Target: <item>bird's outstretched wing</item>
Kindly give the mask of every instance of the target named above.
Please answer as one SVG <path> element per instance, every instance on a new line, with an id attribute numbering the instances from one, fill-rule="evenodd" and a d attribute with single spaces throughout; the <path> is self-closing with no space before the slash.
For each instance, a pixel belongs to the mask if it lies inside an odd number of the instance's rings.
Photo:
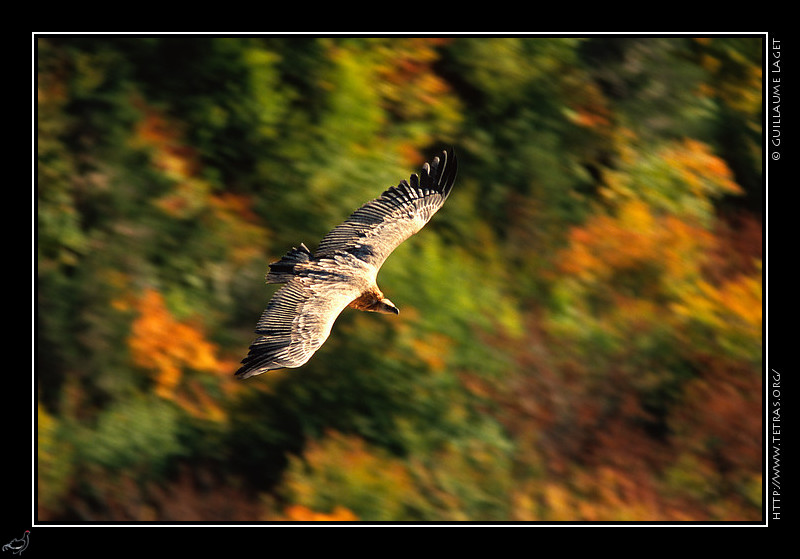
<path id="1" fill-rule="evenodd" d="M 243 379 L 275 369 L 297 367 L 304 365 L 326 340 L 336 319 L 344 308 L 361 293 L 355 284 L 339 280 L 338 274 L 328 275 L 324 271 L 294 277 L 273 296 L 262 315 L 254 331 L 260 336 L 251 344 L 248 355 L 242 360 L 242 365 L 236 373 L 237 378 Z"/>
<path id="2" fill-rule="evenodd" d="M 393 250 L 408 238 L 419 231 L 441 207 L 449 195 L 457 173 L 457 162 L 453 150 L 448 150 L 424 165 L 420 175 L 412 174 L 409 181 L 403 180 L 396 186 L 388 188 L 380 197 L 365 204 L 357 210 L 343 223 L 332 230 L 321 241 L 313 257 L 325 257 L 340 251 L 348 252 L 378 269 Z"/>

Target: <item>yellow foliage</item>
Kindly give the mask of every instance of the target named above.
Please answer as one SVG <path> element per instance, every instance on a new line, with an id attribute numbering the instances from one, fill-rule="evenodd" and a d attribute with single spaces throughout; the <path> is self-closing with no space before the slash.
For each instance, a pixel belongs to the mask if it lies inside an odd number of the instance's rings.
<path id="1" fill-rule="evenodd" d="M 718 326 L 724 326 L 731 318 L 752 329 L 754 334 L 761 330 L 762 322 L 762 289 L 761 276 L 755 277 L 740 277 L 724 284 L 719 288 L 703 281 L 699 282 L 695 292 L 686 296 L 681 304 L 675 304 L 675 310 L 680 314 L 693 317 Z"/>
<path id="2" fill-rule="evenodd" d="M 592 318 L 603 312 L 599 323 L 606 333 L 640 331 L 650 324 L 671 325 L 691 348 L 722 352 L 730 356 L 756 362 L 761 359 L 762 327 L 762 276 L 759 262 L 755 274 L 738 276 L 718 285 L 707 279 L 707 266 L 722 243 L 713 233 L 693 220 L 685 220 L 670 214 L 659 214 L 641 200 L 631 199 L 620 203 L 616 216 L 604 214 L 593 217 L 583 226 L 571 231 L 569 246 L 558 255 L 559 269 L 566 275 L 560 289 L 571 310 L 584 310 L 578 327 L 587 329 Z M 574 323 L 564 322 L 565 328 Z"/>
<path id="3" fill-rule="evenodd" d="M 694 194 L 700 197 L 716 191 L 725 194 L 741 194 L 742 190 L 733 180 L 733 173 L 722 159 L 714 155 L 709 146 L 699 141 L 691 139 L 685 139 L 680 143 L 670 145 L 662 150 L 661 157 L 674 168 L 691 188 Z"/>
<path id="4" fill-rule="evenodd" d="M 68 489 L 72 469 L 72 462 L 69 458 L 71 447 L 59 437 L 57 420 L 45 410 L 41 403 L 37 403 L 37 442 L 36 446 L 37 456 L 37 494 L 38 506 L 46 508 L 54 505 L 61 499 Z M 43 511 L 40 507 L 39 516 Z"/>
<path id="5" fill-rule="evenodd" d="M 761 267 L 760 261 L 753 276 L 741 275 L 717 287 L 705 281 L 699 281 L 692 290 L 685 292 L 681 300 L 672 305 L 672 311 L 687 324 L 700 324 L 710 328 L 717 343 L 731 355 L 760 359 L 761 353 L 763 317 L 763 289 Z"/>
<path id="6" fill-rule="evenodd" d="M 402 516 L 404 508 L 414 497 L 412 478 L 404 464 L 376 448 L 370 448 L 360 437 L 343 435 L 335 432 L 328 432 L 323 440 L 310 443 L 302 459 L 291 459 L 286 484 L 292 504 L 303 508 L 287 509 L 286 513 L 295 519 L 304 512 L 331 509 L 330 515 L 346 521 L 344 510 L 350 511 L 367 520 L 394 520 Z"/>
<path id="7" fill-rule="evenodd" d="M 691 138 L 669 143 L 656 150 L 640 149 L 634 137 L 620 147 L 619 168 L 604 174 L 605 187 L 600 193 L 616 207 L 630 200 L 642 200 L 655 211 L 672 215 L 684 221 L 696 221 L 705 227 L 709 226 L 714 214 L 712 199 L 725 195 L 740 195 L 743 191 L 734 181 L 732 172 L 723 159 L 716 156 L 708 145 Z"/>
<path id="8" fill-rule="evenodd" d="M 545 506 L 548 510 L 548 519 L 558 521 L 567 521 L 576 519 L 576 513 L 573 509 L 573 497 L 571 492 L 561 485 L 556 483 L 547 483 L 543 490 L 543 495 Z"/>
<path id="9" fill-rule="evenodd" d="M 423 119 L 434 113 L 445 113 L 448 121 L 458 120 L 458 115 L 454 108 L 456 98 L 451 94 L 449 84 L 431 69 L 440 56 L 436 48 L 449 39 L 434 38 L 409 38 L 402 41 L 375 41 L 375 51 L 378 55 L 377 73 L 379 78 L 375 83 L 389 110 L 406 119 Z"/>
<path id="10" fill-rule="evenodd" d="M 447 364 L 447 359 L 452 341 L 447 335 L 433 333 L 420 338 L 415 338 L 411 340 L 411 344 L 414 350 L 415 355 L 418 357 L 433 371 L 439 372 L 444 370 Z"/>
<path id="11" fill-rule="evenodd" d="M 559 263 L 562 271 L 588 283 L 607 280 L 618 270 L 633 269 L 653 265 L 661 269 L 664 276 L 662 283 L 668 290 L 677 283 L 691 279 L 697 276 L 702 253 L 711 245 L 712 239 L 710 233 L 702 228 L 691 225 L 673 216 L 656 216 L 645 202 L 635 199 L 622 203 L 617 216 L 600 215 L 593 218 L 584 226 L 573 230 L 570 236 L 570 246 L 560 254 Z"/>
<path id="12" fill-rule="evenodd" d="M 762 96 L 763 70 L 760 64 L 750 64 L 746 57 L 735 49 L 726 47 L 725 40 L 707 38 L 702 41 L 694 39 L 703 45 L 704 51 L 699 57 L 698 62 L 711 76 L 710 83 L 705 84 L 706 95 L 716 97 L 736 111 L 749 115 L 758 115 L 763 105 Z"/>
<path id="13" fill-rule="evenodd" d="M 138 316 L 134 321 L 128 341 L 133 361 L 137 365 L 153 372 L 155 377 L 157 394 L 164 398 L 174 400 L 184 369 L 211 372 L 219 371 L 220 365 L 216 355 L 217 347 L 206 340 L 199 326 L 176 320 L 168 310 L 162 295 L 154 289 L 147 289 L 135 303 Z"/>
<path id="14" fill-rule="evenodd" d="M 571 472 L 569 482 L 557 481 L 529 482 L 511 495 L 515 503 L 513 520 L 532 521 L 648 521 L 654 520 L 675 521 L 697 520 L 696 513 L 688 502 L 670 501 L 660 493 L 665 489 L 643 477 L 632 476 L 631 472 L 608 466 L 602 466 L 595 469 L 576 469 Z"/>

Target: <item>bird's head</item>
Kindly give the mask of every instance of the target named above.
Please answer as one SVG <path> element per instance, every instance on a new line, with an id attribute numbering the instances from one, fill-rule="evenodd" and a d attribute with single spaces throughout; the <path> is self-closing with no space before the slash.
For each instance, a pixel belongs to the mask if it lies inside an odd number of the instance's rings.
<path id="1" fill-rule="evenodd" d="M 381 313 L 386 314 L 399 314 L 399 310 L 390 300 L 386 298 L 381 299 L 376 301 L 372 308 L 370 310 Z"/>

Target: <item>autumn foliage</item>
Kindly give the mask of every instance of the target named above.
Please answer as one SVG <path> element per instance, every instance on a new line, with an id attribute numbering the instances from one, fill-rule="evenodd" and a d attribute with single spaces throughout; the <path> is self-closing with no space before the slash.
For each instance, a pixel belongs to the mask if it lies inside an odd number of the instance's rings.
<path id="1" fill-rule="evenodd" d="M 36 387 L 37 517 L 41 522 L 132 521 L 385 522 L 760 521 L 762 513 L 763 221 L 761 153 L 761 40 L 753 37 L 529 38 L 169 37 L 37 37 Z M 456 148 L 460 174 L 448 202 L 425 229 L 398 248 L 381 270 L 378 284 L 401 309 L 397 318 L 345 310 L 322 349 L 301 369 L 276 371 L 242 382 L 232 378 L 274 287 L 263 284 L 267 264 L 303 241 L 311 248 L 332 227 L 444 146 Z"/>

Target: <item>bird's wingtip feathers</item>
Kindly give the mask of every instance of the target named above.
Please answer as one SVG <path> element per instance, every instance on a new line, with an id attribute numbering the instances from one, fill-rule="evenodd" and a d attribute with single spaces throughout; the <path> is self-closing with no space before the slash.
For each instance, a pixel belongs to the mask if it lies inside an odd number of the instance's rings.
<path id="1" fill-rule="evenodd" d="M 427 188 L 441 192 L 446 200 L 455 181 L 457 170 L 457 161 L 454 149 L 451 147 L 442 151 L 439 155 L 424 163 L 420 175 L 412 174 L 410 178 L 410 185 L 414 188 Z"/>
<path id="2" fill-rule="evenodd" d="M 233 374 L 237 379 L 242 380 L 265 373 L 272 370 L 287 368 L 282 365 L 276 365 L 262 362 L 265 360 L 260 358 L 258 363 L 253 363 L 254 359 L 253 356 L 249 356 L 242 360 L 242 366 Z"/>
<path id="3" fill-rule="evenodd" d="M 441 158 L 434 158 L 436 165 L 436 172 L 438 172 L 437 182 L 441 187 L 445 199 L 448 197 L 456 178 L 458 164 L 454 148 L 450 147 L 442 152 Z"/>

